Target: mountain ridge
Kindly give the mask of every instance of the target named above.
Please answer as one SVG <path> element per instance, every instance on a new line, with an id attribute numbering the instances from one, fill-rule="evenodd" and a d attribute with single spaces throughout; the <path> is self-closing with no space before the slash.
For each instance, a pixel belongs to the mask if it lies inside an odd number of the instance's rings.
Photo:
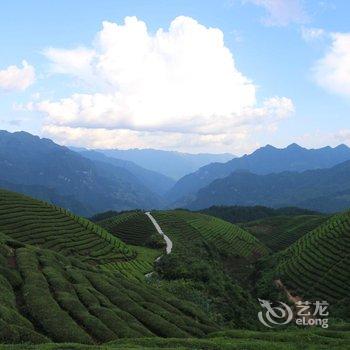
<path id="1" fill-rule="evenodd" d="M 41 199 L 48 199 L 49 194 L 53 191 L 58 195 L 64 197 L 71 196 L 85 207 L 83 211 L 78 210 L 78 214 L 89 216 L 95 213 L 110 209 L 117 210 L 140 208 L 153 208 L 162 205 L 162 199 L 147 188 L 130 172 L 126 169 L 103 162 L 90 160 L 64 146 L 59 145 L 48 139 L 43 139 L 25 132 L 10 133 L 6 131 L 0 131 L 0 165 L 2 169 L 0 176 L 3 185 L 10 184 L 17 186 L 16 189 L 23 185 L 22 191 L 31 188 L 31 192 L 27 193 Z M 40 190 L 40 191 L 36 194 L 35 189 Z"/>
<path id="2" fill-rule="evenodd" d="M 331 168 L 312 170 L 307 170 L 301 173 L 287 171 L 280 173 L 275 173 L 264 175 L 259 175 L 248 172 L 234 172 L 222 179 L 217 179 L 202 189 L 185 204 L 187 208 L 199 210 L 214 205 L 262 205 L 272 207 L 284 207 L 293 206 L 323 212 L 334 212 L 343 210 L 350 207 L 350 161 L 346 161 Z"/>
<path id="3" fill-rule="evenodd" d="M 203 167 L 191 174 L 189 174 L 180 179 L 169 192 L 168 195 L 176 200 L 189 195 L 193 195 L 202 188 L 210 184 L 214 180 L 228 176 L 234 171 L 239 170 L 247 170 L 258 175 L 264 175 L 272 173 L 279 173 L 285 171 L 292 171 L 301 172 L 306 170 L 328 168 L 347 160 L 350 160 L 350 148 L 343 144 L 333 148 L 329 146 L 317 149 L 307 149 L 294 143 L 284 148 L 277 148 L 271 145 L 267 145 L 256 150 L 252 153 L 238 158 L 235 158 L 225 163 L 213 163 Z"/>
<path id="4" fill-rule="evenodd" d="M 177 180 L 183 176 L 197 170 L 202 166 L 209 164 L 216 161 L 227 161 L 236 157 L 232 154 L 228 153 L 219 154 L 201 153 L 195 154 L 172 151 L 159 150 L 150 148 L 146 149 L 140 149 L 137 148 L 133 149 L 124 150 L 114 149 L 95 149 L 95 151 L 102 153 L 109 157 L 131 161 L 140 166 L 146 169 L 158 172 L 173 179 Z"/>

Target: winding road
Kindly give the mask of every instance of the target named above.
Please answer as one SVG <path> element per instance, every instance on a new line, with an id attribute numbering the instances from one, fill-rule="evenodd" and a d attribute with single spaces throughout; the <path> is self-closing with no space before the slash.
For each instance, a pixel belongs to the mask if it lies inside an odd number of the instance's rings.
<path id="1" fill-rule="evenodd" d="M 164 233 L 156 220 L 149 211 L 144 214 L 149 218 L 159 234 L 161 235 L 166 243 L 166 254 L 170 254 L 172 250 L 173 244 L 169 237 Z M 147 278 L 151 276 L 154 272 L 150 272 L 152 273 L 148 273 L 144 276 Z M 162 255 L 155 260 L 155 262 L 157 262 L 161 259 Z"/>

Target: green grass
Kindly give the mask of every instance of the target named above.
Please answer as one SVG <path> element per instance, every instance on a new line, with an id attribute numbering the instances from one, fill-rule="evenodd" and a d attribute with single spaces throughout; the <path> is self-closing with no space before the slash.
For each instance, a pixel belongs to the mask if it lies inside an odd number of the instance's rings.
<path id="1" fill-rule="evenodd" d="M 181 349 L 186 350 L 190 349 L 201 350 L 331 350 L 345 350 L 350 348 L 350 337 L 349 333 L 337 331 L 322 331 L 312 330 L 305 330 L 257 332 L 239 330 L 214 333 L 203 339 L 192 339 L 188 338 L 180 339 L 168 338 L 170 339 L 154 338 L 124 339 L 107 343 L 101 346 L 91 346 L 75 344 L 45 344 L 38 346 L 23 346 L 21 345 L 0 347 L 0 349 L 12 350 L 25 349 L 31 350 L 35 349 L 42 350 L 61 350 L 65 349 L 74 350 L 101 350 L 122 349 L 126 350 L 137 349 Z"/>
<path id="2" fill-rule="evenodd" d="M 338 301 L 350 296 L 350 212 L 335 215 L 326 222 L 301 238 L 286 250 L 283 254 L 277 269 L 277 273 L 285 285 L 295 293 L 313 299 L 321 298 L 330 302 Z"/>
<path id="3" fill-rule="evenodd" d="M 285 249 L 305 234 L 311 231 L 329 219 L 329 216 L 321 215 L 304 215 L 290 216 L 285 215 L 281 216 L 274 216 L 254 221 L 239 224 L 239 226 L 252 234 L 273 251 L 276 252 Z"/>

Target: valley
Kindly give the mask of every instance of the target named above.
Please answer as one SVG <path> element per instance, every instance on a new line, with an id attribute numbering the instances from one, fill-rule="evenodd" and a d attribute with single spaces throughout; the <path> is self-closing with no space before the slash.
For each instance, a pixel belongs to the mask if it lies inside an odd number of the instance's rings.
<path id="1" fill-rule="evenodd" d="M 114 152 L 67 148 L 29 134 L 1 132 L 0 139 L 2 143 L 0 185 L 0 348 L 17 349 L 119 349 L 313 349 L 346 349 L 350 343 L 350 260 L 350 213 L 343 208 L 350 207 L 347 196 L 348 176 L 348 149 L 344 147 L 308 150 L 293 145 L 285 149 L 263 148 L 248 156 L 234 158 L 227 163 L 213 163 L 187 176 L 191 179 L 204 172 L 186 197 L 181 197 L 183 178 L 178 181 L 126 159 L 117 159 Z M 258 317 L 263 308 L 282 303 L 297 312 L 297 301 L 314 303 L 324 299 L 329 305 L 329 329 L 296 325 L 293 321 L 271 330 Z M 217 178 L 196 192 L 196 188 L 212 174 L 210 169 L 248 162 L 253 169 L 263 157 L 272 157 L 269 167 L 281 170 L 295 167 L 293 157 L 305 157 L 296 172 L 286 171 L 266 174 L 264 169 L 255 168 L 256 175 L 240 168 L 224 177 L 215 171 Z M 329 164 L 330 155 L 338 157 L 339 164 Z M 197 161 L 204 161 L 202 154 Z"/>
<path id="2" fill-rule="evenodd" d="M 350 1 L 340 0 L 175 0 L 32 1 L 8 0 L 0 3 L 0 350 L 350 350 L 350 20 Z"/>
<path id="3" fill-rule="evenodd" d="M 312 349 L 315 344 L 321 349 L 344 349 L 350 344 L 348 303 L 349 289 L 349 214 L 345 213 L 330 217 L 312 214 L 277 216 L 236 225 L 210 215 L 181 210 L 141 212 L 133 211 L 117 214 L 110 212 L 99 216 L 104 219 L 93 222 L 73 214 L 65 209 L 12 192 L 0 190 L 0 325 L 0 341 L 4 344 L 26 343 L 26 349 L 46 349 L 61 348 L 56 343 L 65 343 L 71 349 L 103 349 L 122 349 L 173 348 L 196 349 L 243 349 L 245 345 L 252 349 L 286 349 L 302 347 Z M 284 327 L 282 332 L 267 332 L 257 319 L 259 310 L 258 297 L 273 300 L 288 300 L 288 295 L 275 284 L 276 278 L 283 282 L 290 293 L 311 300 L 326 299 L 330 304 L 330 329 Z M 265 225 L 271 225 L 272 242 L 267 236 Z M 276 228 L 285 223 L 286 227 L 282 232 Z M 10 349 L 22 349 L 21 344 Z"/>

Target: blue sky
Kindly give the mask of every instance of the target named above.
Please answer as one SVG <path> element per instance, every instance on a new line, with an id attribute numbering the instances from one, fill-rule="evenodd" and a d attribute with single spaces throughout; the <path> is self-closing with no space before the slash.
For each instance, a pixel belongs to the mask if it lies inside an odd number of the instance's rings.
<path id="1" fill-rule="evenodd" d="M 147 147 L 196 152 L 229 152 L 241 154 L 268 143 L 281 147 L 293 142 L 312 148 L 343 143 L 350 145 L 349 111 L 350 105 L 350 26 L 348 18 L 350 1 L 249 0 L 201 1 L 188 0 L 180 1 L 64 1 L 54 2 L 33 0 L 29 2 L 13 1 L 1 4 L 0 25 L 1 54 L 0 59 L 0 128 L 12 131 L 24 130 L 53 139 L 59 143 L 90 147 L 122 148 Z M 126 24 L 123 19 L 128 16 L 137 16 Z M 132 60 L 138 55 L 144 56 L 143 60 Z M 163 27 L 163 34 L 157 34 L 158 29 Z M 224 42 L 219 41 L 222 32 Z M 104 20 L 110 24 L 103 27 Z M 173 21 L 173 30 L 168 28 Z M 218 28 L 214 32 L 208 28 Z"/>

